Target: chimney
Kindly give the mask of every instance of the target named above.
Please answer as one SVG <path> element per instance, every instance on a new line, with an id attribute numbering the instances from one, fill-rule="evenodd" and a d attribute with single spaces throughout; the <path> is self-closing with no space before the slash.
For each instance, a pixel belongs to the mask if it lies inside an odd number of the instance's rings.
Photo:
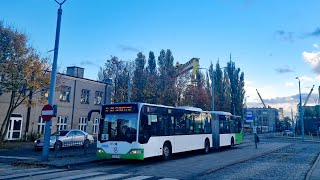
<path id="1" fill-rule="evenodd" d="M 67 67 L 67 75 L 75 77 L 82 78 L 84 77 L 84 68 L 73 66 L 69 66 L 71 67 Z"/>

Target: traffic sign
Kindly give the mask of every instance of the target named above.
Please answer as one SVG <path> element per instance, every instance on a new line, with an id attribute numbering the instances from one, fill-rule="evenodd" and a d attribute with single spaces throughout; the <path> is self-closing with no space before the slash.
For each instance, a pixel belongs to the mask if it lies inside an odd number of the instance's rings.
<path id="1" fill-rule="evenodd" d="M 254 119 L 253 115 L 254 116 L 252 111 L 247 111 L 246 114 L 246 122 L 253 122 L 253 117 Z"/>
<path id="2" fill-rule="evenodd" d="M 42 112 L 41 113 L 43 121 L 48 121 L 52 118 L 54 113 L 53 106 L 52 106 L 48 104 L 46 105 L 42 108 Z"/>

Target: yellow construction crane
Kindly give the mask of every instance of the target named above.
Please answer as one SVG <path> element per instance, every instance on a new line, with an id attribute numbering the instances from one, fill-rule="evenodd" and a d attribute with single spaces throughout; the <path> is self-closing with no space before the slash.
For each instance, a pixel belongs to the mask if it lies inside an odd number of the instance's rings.
<path id="1" fill-rule="evenodd" d="M 265 109 L 266 108 L 267 108 L 263 100 L 260 95 L 260 94 L 256 88 L 256 90 L 258 95 Z"/>
<path id="2" fill-rule="evenodd" d="M 307 106 L 305 105 L 307 104 L 310 97 L 312 93 L 313 89 L 315 85 L 313 85 L 305 101 L 303 106 Z"/>

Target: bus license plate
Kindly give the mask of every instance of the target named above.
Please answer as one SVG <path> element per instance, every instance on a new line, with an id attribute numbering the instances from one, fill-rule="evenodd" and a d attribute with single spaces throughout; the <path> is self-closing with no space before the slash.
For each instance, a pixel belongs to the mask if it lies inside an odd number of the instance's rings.
<path id="1" fill-rule="evenodd" d="M 110 157 L 119 159 L 120 157 L 120 155 L 113 155 Z"/>

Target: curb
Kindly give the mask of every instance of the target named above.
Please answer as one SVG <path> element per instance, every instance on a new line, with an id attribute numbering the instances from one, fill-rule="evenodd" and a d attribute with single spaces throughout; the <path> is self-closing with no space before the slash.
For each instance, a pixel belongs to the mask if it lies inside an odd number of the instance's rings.
<path id="1" fill-rule="evenodd" d="M 302 139 L 300 138 L 291 137 L 287 137 L 283 136 L 285 137 L 277 136 L 272 136 L 270 137 L 266 137 L 269 138 L 278 138 L 279 140 L 279 138 L 283 139 L 292 140 L 301 140 L 302 142 Z M 305 139 L 304 142 L 315 142 L 320 143 L 320 138 L 319 140 Z"/>
<path id="2" fill-rule="evenodd" d="M 234 162 L 229 163 L 225 165 L 220 166 L 216 168 L 212 169 L 200 174 L 202 176 L 212 173 L 219 170 L 233 165 L 236 164 L 240 163 L 253 159 L 266 155 L 279 150 L 283 148 L 285 148 L 292 145 L 292 143 L 290 143 L 290 144 L 267 151 L 263 153 L 252 156 L 253 157 L 245 158 L 241 159 Z"/>
<path id="3" fill-rule="evenodd" d="M 320 153 L 319 155 L 315 162 L 309 171 L 306 177 L 306 180 L 310 180 L 310 178 L 315 168 L 320 161 Z"/>

